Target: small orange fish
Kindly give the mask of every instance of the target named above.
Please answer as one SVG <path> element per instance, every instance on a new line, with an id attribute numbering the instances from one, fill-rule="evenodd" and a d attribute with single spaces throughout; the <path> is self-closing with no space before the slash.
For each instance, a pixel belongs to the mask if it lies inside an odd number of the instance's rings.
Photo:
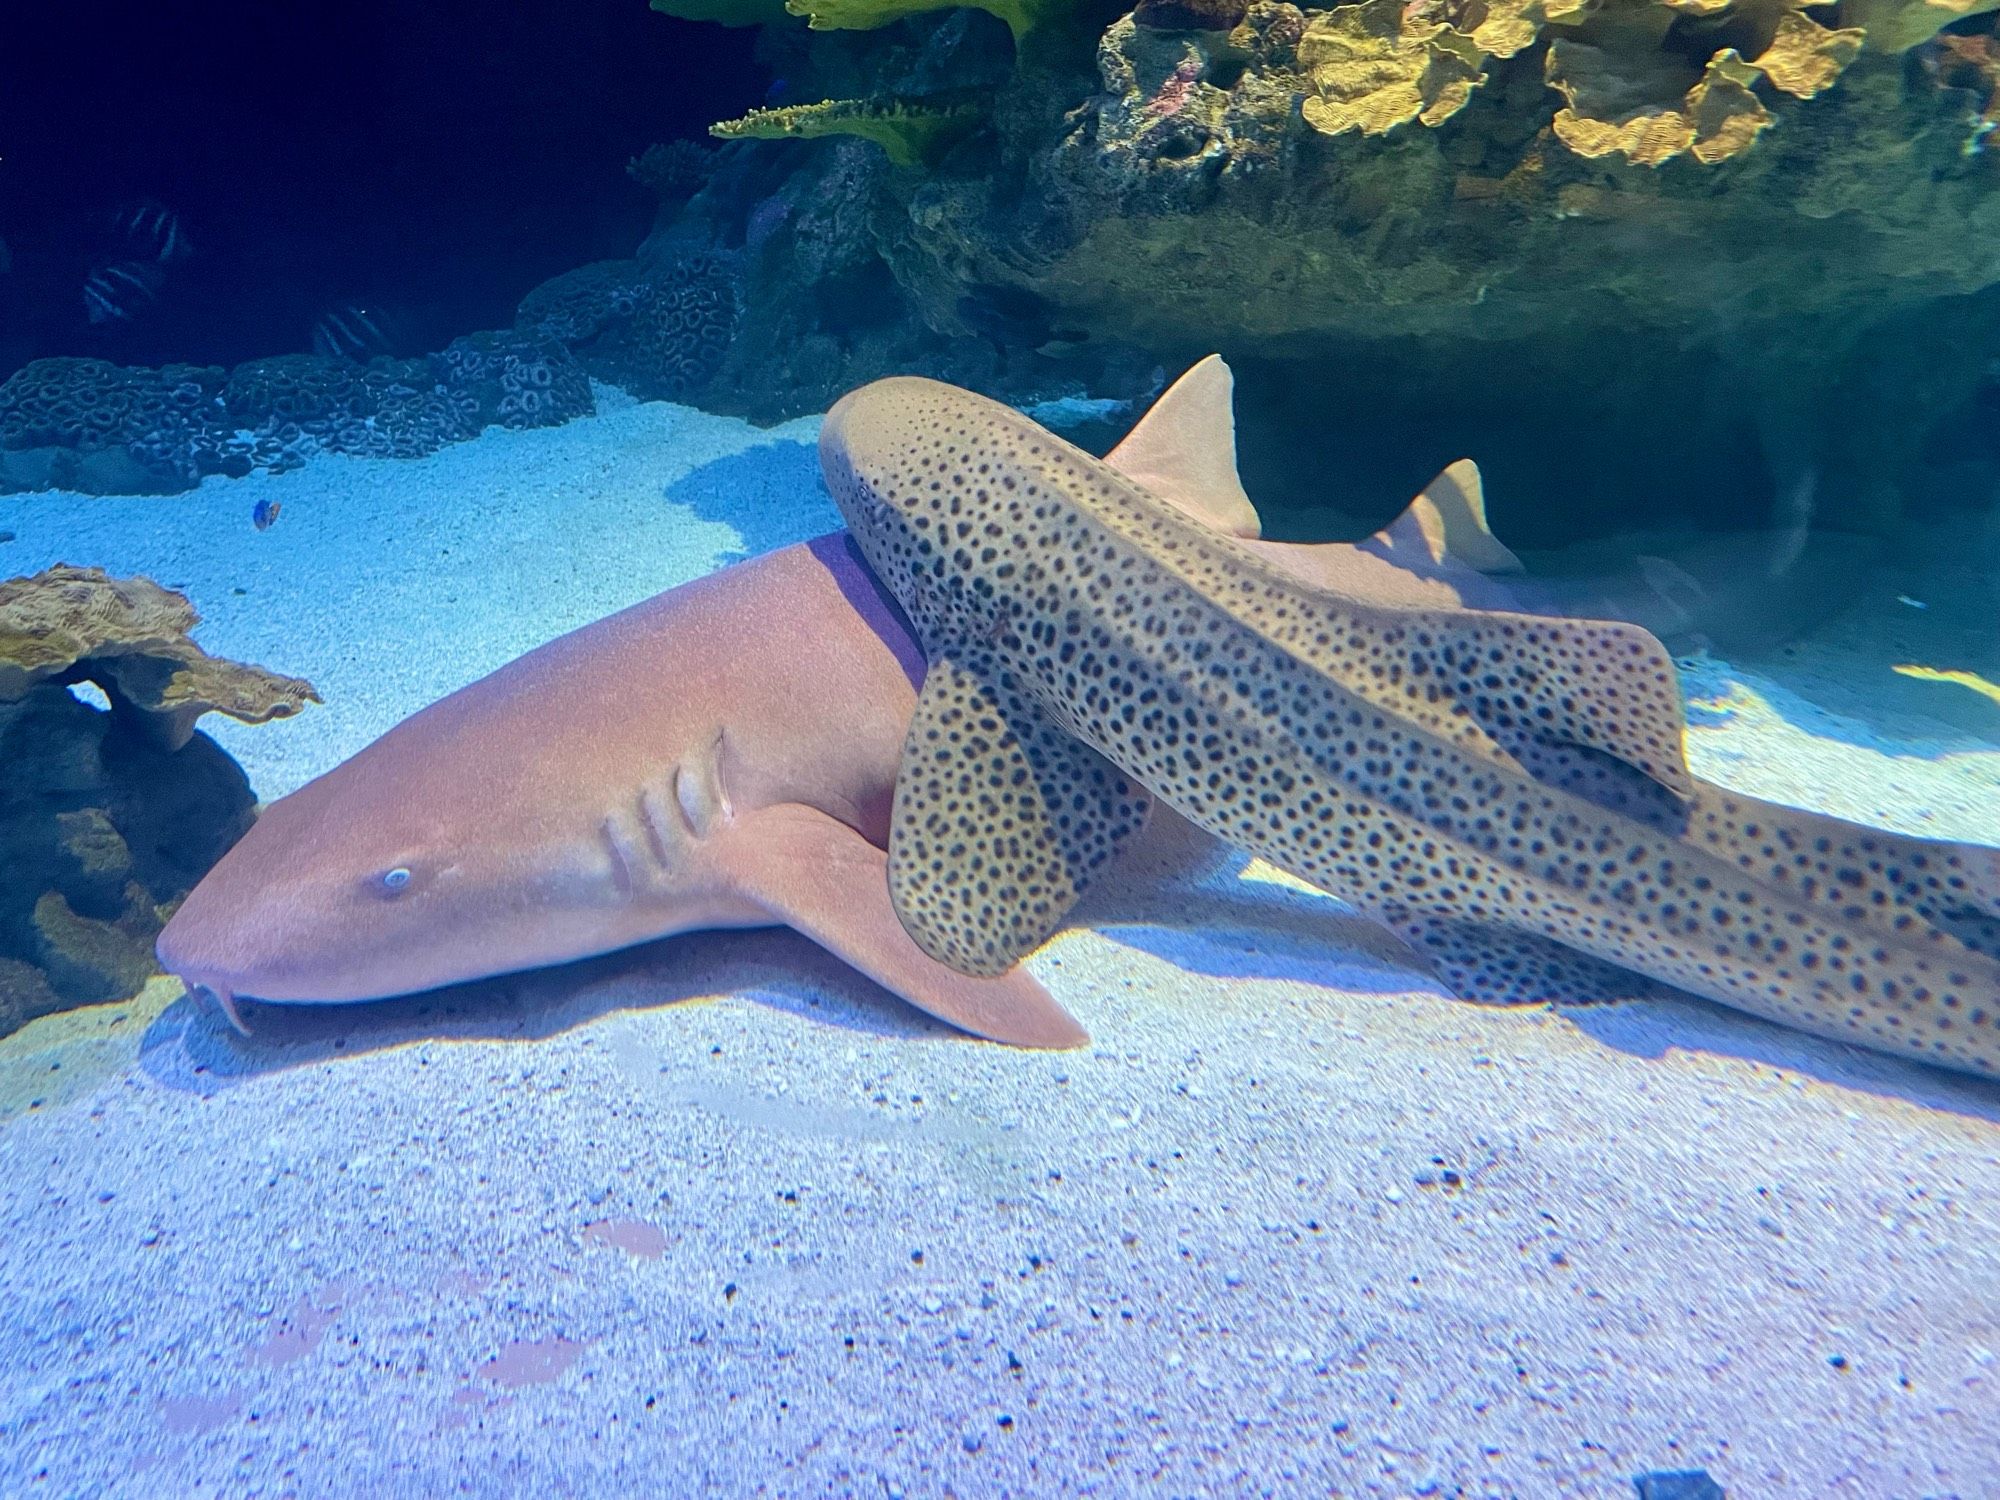
<path id="1" fill-rule="evenodd" d="M 278 518 L 281 510 L 281 503 L 269 500 L 259 500 L 253 508 L 252 516 L 253 524 L 259 531 L 267 530 Z"/>

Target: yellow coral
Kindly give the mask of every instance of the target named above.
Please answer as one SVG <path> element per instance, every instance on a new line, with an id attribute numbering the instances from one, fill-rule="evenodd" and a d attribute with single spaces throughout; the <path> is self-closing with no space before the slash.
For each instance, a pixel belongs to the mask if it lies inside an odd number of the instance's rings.
<path id="1" fill-rule="evenodd" d="M 1713 55 L 1690 83 L 1690 64 L 1659 50 L 1613 53 L 1597 46 L 1558 39 L 1550 44 L 1545 66 L 1547 81 L 1568 101 L 1553 122 L 1556 135 L 1574 152 L 1589 159 L 1621 154 L 1637 165 L 1656 166 L 1686 151 L 1706 164 L 1724 160 L 1748 148 L 1774 118 L 1750 88 L 1761 72 L 1728 47 Z"/>
<path id="2" fill-rule="evenodd" d="M 1797 11 L 1787 11 L 1778 18 L 1770 45 L 1753 60 L 1775 88 L 1799 98 L 1810 98 L 1827 88 L 1861 50 L 1865 34 L 1860 28 L 1829 30 Z"/>
<path id="3" fill-rule="evenodd" d="M 1461 29 L 1469 28 L 1471 39 L 1487 56 L 1510 58 L 1534 43 L 1545 24 L 1578 23 L 1596 9 L 1597 0 L 1474 0 L 1458 23 Z"/>
<path id="4" fill-rule="evenodd" d="M 1423 19 L 1400 0 L 1374 0 L 1313 15 L 1296 48 L 1315 92 L 1304 100 L 1302 112 L 1307 125 L 1330 136 L 1352 130 L 1376 136 L 1413 119 L 1433 127 L 1463 108 L 1482 79 L 1483 53 L 1470 37 L 1448 25 Z"/>
<path id="5" fill-rule="evenodd" d="M 1943 27 L 1970 16 L 2000 9 L 2000 0 L 1842 0 L 1842 17 L 1866 33 L 1866 48 L 1873 52 L 1901 53 L 1933 38 Z"/>
<path id="6" fill-rule="evenodd" d="M 1067 7 L 1058 0 L 785 0 L 785 7 L 791 14 L 807 17 L 813 30 L 848 29 L 864 30 L 880 28 L 908 16 L 964 5 L 989 11 L 1007 24 L 1018 43 L 1034 27 Z M 696 3 L 726 3 L 726 0 L 696 0 Z"/>
<path id="7" fill-rule="evenodd" d="M 2000 705 L 2000 686 L 1981 676 L 1969 671 L 1954 669 L 1939 669 L 1913 664 L 1900 664 L 1892 667 L 1893 672 L 1918 680 L 1962 686 L 1975 692 L 1995 703 Z"/>
<path id="8" fill-rule="evenodd" d="M 0 582 L 0 702 L 17 699 L 42 680 L 93 680 L 165 748 L 177 749 L 191 738 L 197 718 L 214 710 L 253 724 L 297 714 L 307 702 L 321 701 L 309 682 L 207 655 L 188 635 L 199 619 L 186 597 L 143 577 L 113 579 L 101 569 L 58 564 L 34 576 Z"/>
<path id="9" fill-rule="evenodd" d="M 721 139 L 761 138 L 766 139 L 810 138 L 846 134 L 869 140 L 881 146 L 893 164 L 906 167 L 924 164 L 977 124 L 980 113 L 969 101 L 934 104 L 848 100 L 831 100 L 808 104 L 756 110 L 741 118 L 712 125 L 709 133 Z"/>

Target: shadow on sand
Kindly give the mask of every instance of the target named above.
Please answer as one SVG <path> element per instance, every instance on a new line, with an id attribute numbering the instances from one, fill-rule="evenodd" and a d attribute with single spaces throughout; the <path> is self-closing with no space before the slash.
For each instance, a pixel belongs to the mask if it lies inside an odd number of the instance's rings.
<path id="1" fill-rule="evenodd" d="M 723 563 L 754 557 L 805 538 L 840 529 L 841 519 L 823 485 L 817 449 L 809 434 L 794 436 L 773 432 L 768 441 L 725 455 L 690 471 L 665 488 L 665 500 L 686 507 L 701 518 L 730 526 L 742 539 L 742 550 L 723 557 Z"/>

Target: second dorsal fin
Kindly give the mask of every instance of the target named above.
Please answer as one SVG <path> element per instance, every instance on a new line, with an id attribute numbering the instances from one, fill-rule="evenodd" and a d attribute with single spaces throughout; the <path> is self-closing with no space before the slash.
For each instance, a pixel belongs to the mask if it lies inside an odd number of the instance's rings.
<path id="1" fill-rule="evenodd" d="M 1446 467 L 1376 539 L 1393 555 L 1415 553 L 1432 564 L 1454 562 L 1483 574 L 1523 572 L 1521 560 L 1492 534 L 1486 516 L 1481 477 L 1477 465 L 1465 458 Z"/>
<path id="2" fill-rule="evenodd" d="M 1258 537 L 1261 529 L 1258 515 L 1244 491 L 1237 473 L 1233 409 L 1233 374 L 1219 355 L 1210 355 L 1191 367 L 1152 406 L 1127 435 L 1104 461 L 1140 486 L 1216 531 L 1240 537 Z"/>

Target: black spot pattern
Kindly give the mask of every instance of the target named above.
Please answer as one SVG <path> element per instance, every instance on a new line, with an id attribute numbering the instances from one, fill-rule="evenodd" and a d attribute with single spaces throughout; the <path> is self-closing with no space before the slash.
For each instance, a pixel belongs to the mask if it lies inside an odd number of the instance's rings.
<path id="1" fill-rule="evenodd" d="M 1526 1003 L 1589 1004 L 1658 997 L 1671 991 L 1646 977 L 1534 935 L 1429 915 L 1387 911 L 1375 914 L 1423 955 L 1440 978 L 1461 997 L 1497 1004 Z"/>
<path id="2" fill-rule="evenodd" d="M 1554 966 L 1554 944 L 1790 1025 L 1988 1075 L 2000 1075 L 2000 855 L 1989 849 L 1909 839 L 1719 791 L 1687 776 L 1672 665 L 1654 640 L 1631 627 L 1386 605 L 1292 582 L 1008 408 L 934 382 L 901 378 L 862 389 L 830 413 L 820 442 L 830 488 L 870 562 L 909 612 L 930 654 L 982 659 L 1044 714 L 1202 827 L 1414 933 L 1465 982 L 1517 999 L 1591 983 L 1588 964 Z M 1469 949 L 1476 927 L 1508 929 L 1491 960 L 1476 962 Z"/>
<path id="3" fill-rule="evenodd" d="M 1143 827 L 1152 799 L 1094 752 L 1057 727 L 988 657 L 938 660 L 930 664 L 906 744 L 896 789 L 889 856 L 891 893 L 905 929 L 930 956 L 964 973 L 987 976 L 1005 972 L 1047 938 L 1123 843 Z"/>

